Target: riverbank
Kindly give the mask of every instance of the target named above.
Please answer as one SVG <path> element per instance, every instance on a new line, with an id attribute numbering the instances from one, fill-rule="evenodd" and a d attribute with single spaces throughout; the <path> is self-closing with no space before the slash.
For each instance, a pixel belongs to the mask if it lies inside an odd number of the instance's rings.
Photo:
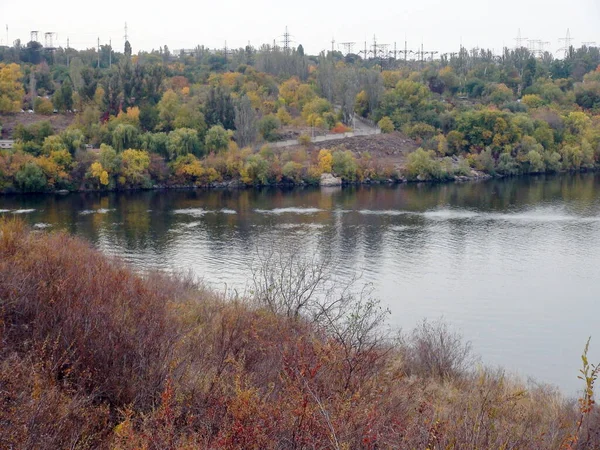
<path id="1" fill-rule="evenodd" d="M 29 442 L 43 443 L 41 448 L 149 448 L 276 448 L 308 445 L 329 448 L 498 448 L 504 445 L 523 448 L 593 448 L 598 445 L 598 410 L 584 413 L 554 390 L 543 386 L 528 386 L 496 370 L 484 369 L 474 361 L 467 345 L 444 324 L 426 322 L 398 341 L 385 331 L 385 310 L 366 298 L 320 300 L 300 294 L 301 289 L 287 290 L 287 285 L 265 286 L 257 277 L 253 298 L 230 298 L 197 285 L 190 280 L 153 272 L 138 276 L 122 263 L 104 256 L 84 242 L 63 233 L 31 232 L 18 221 L 4 220 L 0 223 L 0 292 L 2 320 L 0 442 L 3 447 L 24 447 Z M 301 283 L 315 282 L 310 276 Z"/>

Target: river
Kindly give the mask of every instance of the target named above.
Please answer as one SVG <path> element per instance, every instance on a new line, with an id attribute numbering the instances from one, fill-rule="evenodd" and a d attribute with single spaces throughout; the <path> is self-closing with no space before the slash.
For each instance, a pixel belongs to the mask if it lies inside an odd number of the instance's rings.
<path id="1" fill-rule="evenodd" d="M 442 318 L 469 340 L 486 365 L 503 367 L 509 372 L 557 386 L 569 395 L 575 395 L 581 386 L 577 379 L 581 353 L 588 336 L 592 335 L 590 360 L 600 361 L 600 176 L 592 174 L 528 177 L 481 182 L 333 188 L 257 189 L 234 191 L 151 191 L 97 194 L 0 196 L 0 216 L 19 215 L 37 228 L 62 229 L 85 238 L 107 254 L 120 256 L 138 269 L 191 270 L 214 288 L 242 293 L 249 288 L 250 268 L 260 253 L 272 248 L 300 255 L 315 255 L 329 259 L 331 273 L 342 283 L 358 275 L 358 284 L 372 283 L 374 293 L 390 310 L 390 326 L 410 329 L 423 318 Z"/>

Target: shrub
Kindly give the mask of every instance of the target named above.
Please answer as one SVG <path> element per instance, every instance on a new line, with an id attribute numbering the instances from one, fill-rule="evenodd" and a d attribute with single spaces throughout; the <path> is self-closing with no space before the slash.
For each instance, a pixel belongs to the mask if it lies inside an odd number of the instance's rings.
<path id="1" fill-rule="evenodd" d="M 356 181 L 358 178 L 358 166 L 352 152 L 348 150 L 346 151 L 337 151 L 333 153 L 332 158 L 332 168 L 334 173 L 346 181 Z"/>
<path id="2" fill-rule="evenodd" d="M 411 138 L 416 139 L 414 138 L 428 139 L 436 135 L 437 131 L 436 131 L 435 127 L 425 123 L 417 123 L 412 126 L 408 129 L 408 134 Z"/>
<path id="3" fill-rule="evenodd" d="M 378 123 L 378 127 L 380 128 L 382 133 L 392 133 L 395 129 L 393 121 L 387 116 L 384 116 Z"/>
<path id="4" fill-rule="evenodd" d="M 431 322 L 425 319 L 410 333 L 400 338 L 406 360 L 406 370 L 410 373 L 415 373 L 427 377 L 436 377 L 442 379 L 464 375 L 469 368 L 473 366 L 474 359 L 471 353 L 471 342 L 464 342 L 461 334 L 450 329 L 446 323 L 441 320 Z"/>
<path id="5" fill-rule="evenodd" d="M 441 163 L 435 159 L 435 153 L 432 151 L 426 151 L 420 148 L 408 155 L 405 171 L 409 179 L 416 180 L 442 180 L 448 178 L 448 173 L 444 172 L 442 169 Z"/>
<path id="6" fill-rule="evenodd" d="M 349 127 L 340 122 L 337 122 L 335 125 L 330 131 L 335 134 L 338 134 L 345 133 L 353 130 Z"/>
<path id="7" fill-rule="evenodd" d="M 283 166 L 282 171 L 283 176 L 288 180 L 295 183 L 300 183 L 302 180 L 303 165 L 299 163 L 293 161 L 289 161 Z"/>
<path id="8" fill-rule="evenodd" d="M 245 162 L 240 174 L 244 183 L 249 184 L 253 184 L 264 185 L 268 183 L 269 165 L 260 155 L 256 154 L 248 157 Z"/>
<path id="9" fill-rule="evenodd" d="M 298 138 L 298 143 L 301 145 L 306 146 L 310 145 L 310 144 L 312 140 L 310 135 L 306 134 L 301 134 Z"/>

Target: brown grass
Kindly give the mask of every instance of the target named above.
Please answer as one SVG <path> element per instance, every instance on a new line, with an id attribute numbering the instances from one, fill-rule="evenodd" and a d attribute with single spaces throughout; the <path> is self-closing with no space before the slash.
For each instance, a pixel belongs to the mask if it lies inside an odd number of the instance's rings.
<path id="1" fill-rule="evenodd" d="M 556 391 L 542 387 L 527 388 L 499 372 L 443 366 L 443 378 L 420 359 L 412 363 L 407 348 L 385 341 L 348 338 L 355 329 L 327 328 L 302 318 L 279 315 L 251 301 L 225 299 L 186 280 L 161 274 L 137 275 L 117 261 L 108 259 L 82 241 L 60 233 L 33 233 L 17 221 L 3 221 L 0 228 L 0 448 L 81 448 L 150 449 L 198 448 L 223 449 L 299 449 L 328 448 L 337 449 L 428 448 L 432 449 L 567 448 L 596 448 L 600 445 L 598 410 L 588 413 L 577 439 L 573 439 L 579 417 L 576 404 L 565 401 Z"/>

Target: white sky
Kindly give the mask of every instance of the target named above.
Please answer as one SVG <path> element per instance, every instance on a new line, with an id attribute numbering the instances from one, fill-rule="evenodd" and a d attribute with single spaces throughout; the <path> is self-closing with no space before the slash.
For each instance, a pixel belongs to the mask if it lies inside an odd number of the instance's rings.
<path id="1" fill-rule="evenodd" d="M 0 0 L 0 42 L 6 43 L 6 24 L 9 28 L 9 43 L 18 38 L 24 43 L 29 42 L 30 30 L 41 30 L 40 39 L 43 43 L 43 31 L 59 33 L 54 45 L 66 46 L 68 36 L 71 47 L 84 48 L 95 46 L 97 37 L 105 44 L 112 38 L 112 46 L 122 51 L 125 21 L 134 53 L 141 49 L 148 50 L 167 44 L 170 49 L 191 48 L 199 44 L 222 48 L 226 40 L 229 47 L 243 47 L 250 41 L 253 46 L 280 40 L 287 24 L 295 45 L 302 44 L 307 53 L 315 54 L 324 49 L 330 49 L 332 37 L 338 42 L 357 41 L 355 52 L 364 47 L 364 40 L 371 44 L 375 33 L 378 43 L 397 44 L 399 49 L 403 48 L 405 35 L 410 49 L 418 49 L 423 41 L 425 51 L 453 52 L 458 50 L 461 42 L 467 48 L 479 47 L 492 48 L 498 53 L 503 46 L 513 47 L 519 27 L 523 37 L 548 41 L 546 50 L 554 52 L 562 46 L 559 41 L 569 27 L 576 47 L 587 41 L 596 41 L 600 46 L 600 0 L 572 0 L 559 2 L 555 0 L 428 0 L 366 2 L 354 0 L 345 1 L 307 0 L 293 2 L 261 0 L 206 1 L 184 2 L 109 0 L 86 2 L 79 0 Z"/>

